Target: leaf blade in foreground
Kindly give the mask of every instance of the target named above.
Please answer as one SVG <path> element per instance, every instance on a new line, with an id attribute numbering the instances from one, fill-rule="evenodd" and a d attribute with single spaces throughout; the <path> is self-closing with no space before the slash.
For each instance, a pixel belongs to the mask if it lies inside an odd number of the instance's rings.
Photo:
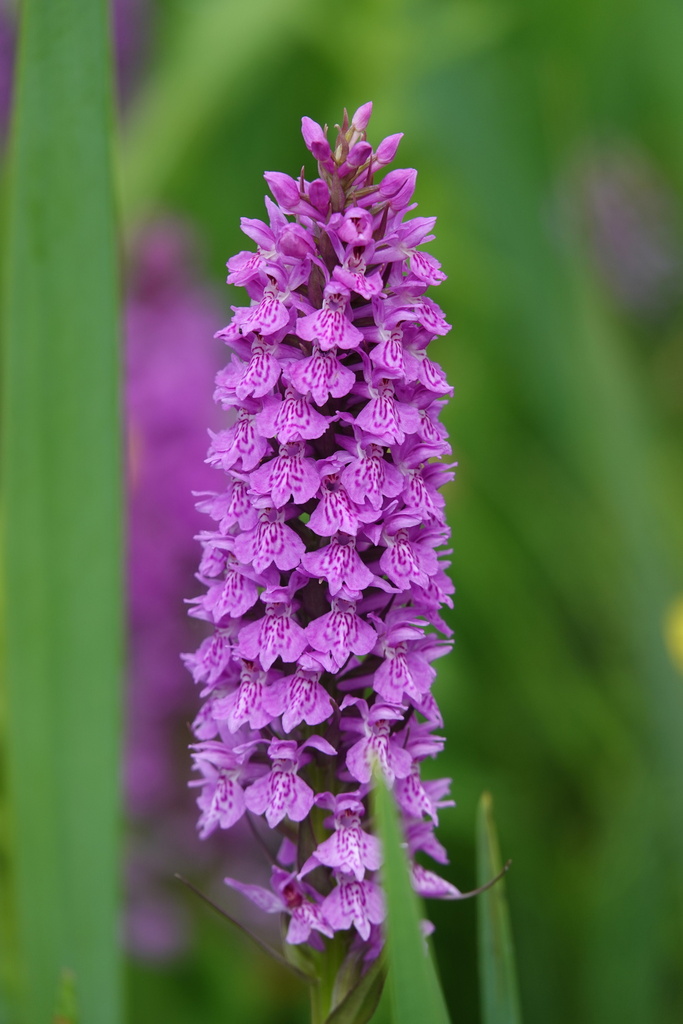
<path id="1" fill-rule="evenodd" d="M 105 0 L 25 0 L 21 7 L 20 44 L 8 170 L 8 206 L 3 309 L 3 582 L 6 611 L 6 718 L 11 837 L 10 862 L 21 1005 L 17 1019 L 31 1023 L 52 1019 L 56 990 L 65 971 L 76 976 L 82 1020 L 116 1024 L 122 1016 L 118 907 L 118 737 L 122 642 L 122 582 L 117 253 L 111 160 L 112 112 L 108 12 Z"/>
<path id="2" fill-rule="evenodd" d="M 478 937 L 482 1024 L 522 1024 L 517 985 L 514 952 L 504 880 L 501 878 L 497 883 L 478 897 Z M 501 872 L 501 856 L 492 811 L 492 800 L 489 793 L 484 793 L 480 799 L 477 824 L 477 881 L 480 886 Z"/>
<path id="3" fill-rule="evenodd" d="M 413 1024 L 417 1021 L 427 1021 L 431 1024 L 451 1024 L 434 963 L 420 929 L 421 912 L 419 901 L 412 887 L 395 801 L 383 780 L 376 779 L 375 797 L 375 810 L 378 833 L 383 843 L 384 861 L 382 874 L 387 903 L 387 953 L 388 973 L 387 982 L 391 998 L 393 1024 Z"/>

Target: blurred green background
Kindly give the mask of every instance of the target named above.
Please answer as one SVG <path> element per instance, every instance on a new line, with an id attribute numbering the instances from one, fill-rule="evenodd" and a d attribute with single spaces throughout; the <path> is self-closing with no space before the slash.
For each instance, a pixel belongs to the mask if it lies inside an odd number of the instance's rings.
<path id="1" fill-rule="evenodd" d="M 298 130 L 302 114 L 331 125 L 369 98 L 375 103 L 369 141 L 403 131 L 397 166 L 417 167 L 419 214 L 439 216 L 432 250 L 450 277 L 435 295 L 455 329 L 433 346 L 457 392 L 444 415 L 460 470 L 448 494 L 453 550 L 455 650 L 440 666 L 435 692 L 444 712 L 448 744 L 433 771 L 452 776 L 457 808 L 443 813 L 439 834 L 452 856 L 447 876 L 464 891 L 475 885 L 475 808 L 482 789 L 493 793 L 503 854 L 514 861 L 507 883 L 526 1024 L 673 1024 L 683 1019 L 683 645 L 683 443 L 683 132 L 683 6 L 675 0 L 498 0 L 362 0 L 327 5 L 317 0 L 167 0 L 138 11 L 136 71 L 124 105 L 117 158 L 124 232 L 129 239 L 147 220 L 171 214 L 190 222 L 200 240 L 197 276 L 216 289 L 220 329 L 239 295 L 220 288 L 226 259 L 244 246 L 238 217 L 263 215 L 263 170 L 313 171 Z M 128 961 L 128 1003 L 130 1024 L 305 1021 L 306 993 L 195 900 L 181 892 L 192 918 L 192 947 L 169 962 Z M 475 905 L 431 904 L 437 956 L 454 1021 L 475 1022 L 478 1014 Z"/>

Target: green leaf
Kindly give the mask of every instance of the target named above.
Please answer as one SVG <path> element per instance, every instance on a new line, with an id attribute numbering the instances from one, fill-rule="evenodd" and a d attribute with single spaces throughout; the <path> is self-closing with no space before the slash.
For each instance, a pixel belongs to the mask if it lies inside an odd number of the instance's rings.
<path id="1" fill-rule="evenodd" d="M 385 979 L 385 967 L 383 957 L 379 956 L 361 979 L 327 1017 L 325 1024 L 367 1024 L 373 1017 L 381 996 Z"/>
<path id="2" fill-rule="evenodd" d="M 418 1021 L 427 1021 L 431 1024 L 449 1024 L 449 1017 L 433 960 L 420 929 L 422 915 L 420 903 L 412 887 L 395 801 L 382 778 L 377 778 L 375 792 L 375 810 L 378 832 L 383 843 L 384 861 L 382 875 L 387 903 L 387 943 L 388 983 L 392 1007 L 393 1024 L 414 1024 Z"/>
<path id="3" fill-rule="evenodd" d="M 52 1020 L 61 976 L 70 971 L 78 978 L 79 1010 L 84 1021 L 113 1024 L 122 1018 L 118 898 L 118 753 L 122 638 L 122 584 L 117 251 L 111 163 L 112 109 L 108 12 L 104 0 L 25 0 L 21 7 L 20 44 L 7 182 L 8 202 L 3 289 L 3 586 L 6 615 L 5 669 L 11 890 L 20 1006 L 15 1019 L 33 1024 Z"/>
<path id="4" fill-rule="evenodd" d="M 514 952 L 504 880 L 500 879 L 495 885 L 478 896 L 478 936 L 480 983 L 483 1024 L 521 1024 L 521 1020 L 515 967 Z M 483 793 L 479 803 L 477 827 L 477 858 L 478 884 L 483 885 L 501 872 L 502 868 L 498 840 L 492 812 L 492 800 L 489 793 Z"/>

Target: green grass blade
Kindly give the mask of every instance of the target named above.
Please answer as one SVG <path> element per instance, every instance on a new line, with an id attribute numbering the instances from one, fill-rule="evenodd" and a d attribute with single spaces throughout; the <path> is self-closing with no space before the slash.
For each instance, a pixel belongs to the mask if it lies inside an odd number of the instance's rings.
<path id="1" fill-rule="evenodd" d="M 482 1024 L 522 1024 L 517 985 L 514 952 L 504 880 L 502 879 L 490 889 L 478 896 L 478 927 L 479 965 L 482 1012 Z M 502 867 L 498 840 L 492 810 L 491 794 L 483 793 L 479 803 L 477 827 L 477 884 L 482 885 L 500 873 Z"/>
<path id="2" fill-rule="evenodd" d="M 24 0 L 22 10 L 15 113 L 10 144 L 3 312 L 3 583 L 6 611 L 5 663 L 11 889 L 21 1004 L 17 1019 L 33 1024 L 51 1021 L 62 976 L 73 975 L 83 1021 L 113 1024 L 121 1019 L 117 860 L 119 799 L 117 758 L 122 647 L 122 570 L 117 320 L 117 261 L 111 161 L 112 112 L 108 12 L 104 0 Z"/>
<path id="3" fill-rule="evenodd" d="M 388 973 L 387 982 L 391 998 L 393 1024 L 413 1024 L 417 1021 L 427 1021 L 431 1024 L 449 1024 L 449 1017 L 432 957 L 427 950 L 420 930 L 421 910 L 419 901 L 411 885 L 395 801 L 383 781 L 378 779 L 375 794 L 375 809 L 378 831 L 382 841 L 384 853 L 383 879 L 387 903 L 387 951 Z"/>

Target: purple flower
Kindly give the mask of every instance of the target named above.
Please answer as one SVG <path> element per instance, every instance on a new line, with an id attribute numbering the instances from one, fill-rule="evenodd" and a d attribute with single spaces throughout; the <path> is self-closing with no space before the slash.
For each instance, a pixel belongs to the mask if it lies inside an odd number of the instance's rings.
<path id="1" fill-rule="evenodd" d="M 407 707 L 383 703 L 376 699 L 371 706 L 363 699 L 346 696 L 342 702 L 341 711 L 355 705 L 361 713 L 361 720 L 350 718 L 343 723 L 347 731 L 352 733 L 361 731 L 363 735 L 361 739 L 349 746 L 346 758 L 346 765 L 352 777 L 360 783 L 370 783 L 374 766 L 377 761 L 389 783 L 393 784 L 395 777 L 402 778 L 409 774 L 412 762 L 410 755 L 403 745 L 402 738 L 398 733 L 392 733 L 392 727 L 403 720 Z"/>
<path id="2" fill-rule="evenodd" d="M 327 720 L 332 716 L 334 708 L 329 693 L 319 681 L 323 671 L 323 664 L 310 654 L 304 654 L 299 661 L 299 667 L 295 673 L 274 683 L 264 697 L 264 706 L 275 717 L 281 715 L 281 725 L 284 732 L 289 733 L 304 721 L 307 725 L 317 725 Z"/>
<path id="3" fill-rule="evenodd" d="M 247 623 L 240 631 L 235 651 L 242 657 L 254 661 L 258 661 L 266 671 L 280 657 L 284 663 L 294 663 L 303 653 L 307 644 L 304 630 L 294 617 L 299 602 L 292 602 L 285 588 L 264 591 L 260 598 L 267 607 L 263 617 Z"/>
<path id="4" fill-rule="evenodd" d="M 247 791 L 245 799 L 247 807 L 256 814 L 264 814 L 269 826 L 273 829 L 286 815 L 291 821 L 300 822 L 307 816 L 314 802 L 314 792 L 298 775 L 298 770 L 302 761 L 302 751 L 308 745 L 330 755 L 337 753 L 328 742 L 319 736 L 310 736 L 299 748 L 294 740 L 274 740 L 269 743 L 268 755 L 272 763 L 271 771 L 252 785 Z"/>
<path id="5" fill-rule="evenodd" d="M 333 672 L 341 668 L 348 660 L 351 654 L 362 655 L 369 654 L 377 643 L 377 634 L 370 624 L 364 621 L 356 612 L 355 602 L 336 598 L 331 598 L 332 610 L 311 622 L 306 629 L 306 635 L 309 642 L 319 655 L 322 663 L 328 671 Z"/>
<path id="6" fill-rule="evenodd" d="M 385 916 L 385 909 L 381 890 L 377 884 L 367 879 L 361 881 L 341 873 L 336 886 L 323 902 L 322 911 L 330 925 L 335 931 L 349 929 L 353 924 L 363 940 L 369 939 L 372 924 L 381 924 Z"/>
<path id="7" fill-rule="evenodd" d="M 219 741 L 207 741 L 199 744 L 195 744 L 193 758 L 196 768 L 202 772 L 203 779 L 191 783 L 202 787 L 198 802 L 202 812 L 199 822 L 200 837 L 205 838 L 219 826 L 224 829 L 233 826 L 245 813 L 245 796 L 242 783 L 245 777 L 245 766 L 247 755 L 246 750 L 231 749 Z"/>
<path id="8" fill-rule="evenodd" d="M 342 875 L 352 875 L 359 881 L 363 880 L 366 870 L 376 871 L 382 863 L 381 846 L 378 839 L 361 828 L 361 820 L 365 812 L 364 804 L 357 794 L 343 794 L 336 797 L 326 792 L 317 798 L 316 803 L 334 810 L 333 823 L 335 831 L 330 837 L 317 846 L 315 852 L 304 865 L 301 871 L 302 876 L 319 865 L 335 868 Z"/>
<path id="9" fill-rule="evenodd" d="M 283 912 L 291 917 L 287 935 L 287 942 L 294 944 L 310 941 L 311 931 L 315 930 L 329 937 L 334 934 L 329 924 L 325 921 L 318 903 L 307 897 L 315 895 L 315 891 L 309 886 L 297 880 L 295 875 L 277 868 L 273 869 L 271 883 L 272 889 L 268 890 L 261 886 L 242 883 L 226 876 L 225 883 L 243 894 L 267 913 Z"/>
<path id="10" fill-rule="evenodd" d="M 443 862 L 443 849 L 433 835 L 439 809 L 447 805 L 448 780 L 421 781 L 421 762 L 442 750 L 441 717 L 431 692 L 435 660 L 447 649 L 449 630 L 439 614 L 453 590 L 445 572 L 448 536 L 440 487 L 454 476 L 441 460 L 451 452 L 439 415 L 450 389 L 442 370 L 426 355 L 430 341 L 449 330 L 444 315 L 425 291 L 445 279 L 437 261 L 419 247 L 432 238 L 433 218 L 409 217 L 417 172 L 397 169 L 374 181 L 395 153 L 401 136 L 391 136 L 373 152 L 365 133 L 372 106 L 368 103 L 343 123 L 332 146 L 323 127 L 304 117 L 303 139 L 318 163 L 319 177 L 309 181 L 273 171 L 265 176 L 275 200 L 267 200 L 268 221 L 242 220 L 243 230 L 259 247 L 229 259 L 230 282 L 246 286 L 250 301 L 218 335 L 233 353 L 227 367 L 217 375 L 216 399 L 229 417 L 212 439 L 207 461 L 224 473 L 214 495 L 203 495 L 199 506 L 214 522 L 200 537 L 204 552 L 199 574 L 207 594 L 193 600 L 193 613 L 214 624 L 214 637 L 185 659 L 196 680 L 203 684 L 205 703 L 195 723 L 203 834 L 250 814 L 284 836 L 269 889 L 225 879 L 264 909 L 290 915 L 287 942 L 321 945 L 324 937 L 341 931 L 348 954 L 367 964 L 381 949 L 384 906 L 381 888 L 381 850 L 369 817 L 368 796 L 377 764 L 394 790 L 412 855 L 418 850 Z M 416 891 L 453 899 L 452 886 L 417 864 L 412 873 Z"/>

